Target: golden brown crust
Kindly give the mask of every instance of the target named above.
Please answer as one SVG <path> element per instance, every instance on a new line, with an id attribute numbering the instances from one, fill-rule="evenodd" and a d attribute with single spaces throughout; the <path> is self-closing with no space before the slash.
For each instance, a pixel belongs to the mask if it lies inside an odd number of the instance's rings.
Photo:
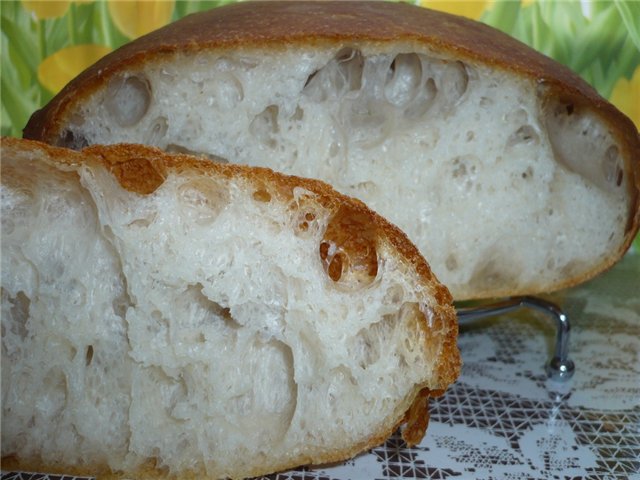
<path id="1" fill-rule="evenodd" d="M 318 45 L 357 42 L 386 43 L 425 45 L 434 51 L 439 51 L 534 77 L 552 87 L 556 84 L 569 91 L 578 91 L 593 101 L 603 102 L 594 89 L 568 69 L 538 53 L 511 37 L 483 24 L 452 15 L 402 3 L 357 1 L 259 1 L 233 4 L 189 16 L 140 38 L 111 53 L 85 72 L 66 89 L 67 95 L 73 92 L 78 93 L 77 87 L 82 84 L 83 90 L 109 76 L 113 71 L 154 61 L 159 56 L 177 52 L 213 50 L 226 50 L 234 48 L 282 49 L 292 46 L 314 44 Z"/>
<path id="2" fill-rule="evenodd" d="M 411 447 L 419 443 L 422 439 L 426 431 L 428 425 L 429 419 L 428 401 L 429 401 L 430 394 L 429 390 L 425 388 L 418 393 L 415 400 L 409 409 L 406 414 L 406 427 L 402 433 L 403 440 Z"/>
<path id="3" fill-rule="evenodd" d="M 344 460 L 381 443 L 392 434 L 399 425 L 408 420 L 410 434 L 409 441 L 418 443 L 424 434 L 427 417 L 418 418 L 425 413 L 426 397 L 438 395 L 459 376 L 460 358 L 456 343 L 458 329 L 455 311 L 451 303 L 452 298 L 447 289 L 436 280 L 427 263 L 403 232 L 369 209 L 362 202 L 340 194 L 330 186 L 320 181 L 279 174 L 270 169 L 208 162 L 184 154 L 168 154 L 156 148 L 137 145 L 90 146 L 79 152 L 32 141 L 6 137 L 1 139 L 4 154 L 21 152 L 56 165 L 75 168 L 83 164 L 102 165 L 111 171 L 125 189 L 143 195 L 148 195 L 161 185 L 170 172 L 241 179 L 258 189 L 267 188 L 278 195 L 293 197 L 293 188 L 300 187 L 315 194 L 314 201 L 331 212 L 346 208 L 368 219 L 374 226 L 380 242 L 386 243 L 398 252 L 399 259 L 409 271 L 414 271 L 418 282 L 430 291 L 439 304 L 434 307 L 434 316 L 440 323 L 438 330 L 447 332 L 442 344 L 439 362 L 433 374 L 439 390 L 431 392 L 423 385 L 416 385 L 413 392 L 407 396 L 398 411 L 398 418 L 390 419 L 390 423 L 359 444 L 353 445 L 347 450 L 332 451 L 319 456 L 285 459 L 274 470 L 287 470 L 303 464 L 322 464 Z M 166 478 L 167 472 L 158 468 L 152 460 L 132 473 L 111 472 L 106 465 L 93 465 L 86 467 L 40 463 L 36 461 L 7 457 L 2 459 L 2 468 L 57 473 L 99 475 L 99 479 L 135 477 L 141 479 Z M 181 478 L 207 478 L 206 472 L 186 472 Z M 257 468 L 246 475 L 260 475 L 266 472 Z M 417 322 L 417 326 L 427 332 L 427 323 Z"/>
<path id="4" fill-rule="evenodd" d="M 51 142 L 58 132 L 57 121 L 64 117 L 64 112 L 74 100 L 79 101 L 103 84 L 114 72 L 154 62 L 159 57 L 177 52 L 241 49 L 274 50 L 312 44 L 329 47 L 344 43 L 409 44 L 487 65 L 533 79 L 542 86 L 546 96 L 565 99 L 581 105 L 588 104 L 610 120 L 619 132 L 621 143 L 639 148 L 637 131 L 631 121 L 600 96 L 593 88 L 568 68 L 539 53 L 511 37 L 483 24 L 460 17 L 399 2 L 361 1 L 274 1 L 242 2 L 191 15 L 140 38 L 107 55 L 72 81 L 43 109 L 35 113 L 24 130 L 24 137 Z"/>

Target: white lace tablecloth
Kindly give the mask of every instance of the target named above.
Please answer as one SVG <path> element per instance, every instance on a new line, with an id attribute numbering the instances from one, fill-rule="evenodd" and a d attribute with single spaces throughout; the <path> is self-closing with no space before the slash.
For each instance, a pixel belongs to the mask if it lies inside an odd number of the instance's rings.
<path id="1" fill-rule="evenodd" d="M 545 380 L 544 365 L 554 349 L 555 329 L 552 320 L 530 310 L 478 322 L 461 330 L 459 344 L 464 360 L 462 375 L 443 397 L 432 402 L 430 424 L 423 442 L 414 448 L 407 448 L 398 436 L 394 436 L 383 445 L 346 463 L 325 468 L 298 470 L 265 477 L 274 480 L 404 479 L 415 478 L 438 479 L 518 480 L 531 479 L 557 480 L 640 479 L 640 253 L 627 255 L 616 267 L 588 284 L 559 293 L 550 298 L 562 306 L 572 322 L 570 354 L 576 365 L 576 374 L 565 386 Z M 3 472 L 2 480 L 79 480 L 79 477 Z"/>

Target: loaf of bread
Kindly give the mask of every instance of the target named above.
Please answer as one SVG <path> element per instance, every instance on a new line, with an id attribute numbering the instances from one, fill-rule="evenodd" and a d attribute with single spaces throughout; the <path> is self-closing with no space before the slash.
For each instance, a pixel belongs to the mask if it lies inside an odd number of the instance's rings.
<path id="1" fill-rule="evenodd" d="M 2 139 L 2 467 L 7 468 L 143 479 L 171 474 L 184 478 L 233 478 L 260 475 L 300 465 L 339 461 L 378 444 L 400 426 L 408 443 L 420 442 L 428 422 L 427 398 L 441 394 L 459 373 L 460 361 L 456 344 L 457 324 L 449 292 L 436 280 L 422 256 L 400 231 L 357 201 L 343 196 L 321 182 L 289 177 L 261 168 L 204 162 L 185 155 L 168 155 L 146 146 L 94 146 L 79 152 L 19 139 Z"/>
<path id="2" fill-rule="evenodd" d="M 168 151 L 190 152 L 324 180 L 343 193 L 358 198 L 406 232 L 456 299 L 539 293 L 579 283 L 610 267 L 627 250 L 639 226 L 640 140 L 634 124 L 572 72 L 504 34 L 476 22 L 402 3 L 370 2 L 243 2 L 190 16 L 124 46 L 85 71 L 29 121 L 24 136 L 74 148 L 96 143 L 134 142 L 154 145 Z"/>

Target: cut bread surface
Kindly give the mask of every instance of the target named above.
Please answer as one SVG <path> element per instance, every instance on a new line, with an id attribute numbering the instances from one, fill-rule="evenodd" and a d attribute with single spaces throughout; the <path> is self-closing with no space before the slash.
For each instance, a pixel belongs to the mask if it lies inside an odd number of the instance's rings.
<path id="1" fill-rule="evenodd" d="M 170 156 L 142 146 L 93 147 L 78 152 L 5 137 L 2 141 L 2 442 L 3 467 L 151 478 L 166 474 L 197 478 L 247 477 L 307 464 L 342 460 L 379 443 L 405 422 L 405 439 L 413 444 L 423 438 L 427 397 L 439 394 L 458 376 L 460 361 L 455 341 L 457 329 L 450 293 L 439 284 L 414 246 L 398 230 L 357 201 L 344 197 L 320 182 L 279 175 L 270 170 L 202 162 L 184 155 Z"/>
<path id="2" fill-rule="evenodd" d="M 623 254 L 637 231 L 640 212 L 638 205 L 640 141 L 634 125 L 570 71 L 500 33 L 480 24 L 408 5 L 379 2 L 250 2 L 196 14 L 129 44 L 86 71 L 29 122 L 24 135 L 73 148 L 96 143 L 134 142 L 154 145 L 168 151 L 187 152 L 322 179 L 347 195 L 357 197 L 401 228 L 429 260 L 434 271 L 457 299 L 539 293 L 578 283 L 607 268 Z"/>

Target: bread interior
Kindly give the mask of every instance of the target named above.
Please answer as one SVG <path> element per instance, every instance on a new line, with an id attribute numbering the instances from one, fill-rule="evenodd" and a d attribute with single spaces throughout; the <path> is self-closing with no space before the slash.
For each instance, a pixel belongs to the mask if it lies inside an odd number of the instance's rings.
<path id="1" fill-rule="evenodd" d="M 90 474 L 102 467 L 129 473 L 146 465 L 176 474 L 243 477 L 312 462 L 340 460 L 391 434 L 422 388 L 442 389 L 443 342 L 455 334 L 436 312 L 439 308 L 432 291 L 381 237 L 361 233 L 344 241 L 343 226 L 363 221 L 349 210 L 329 210 L 315 201 L 315 194 L 300 187 L 285 195 L 273 184 L 192 172 L 171 172 L 145 195 L 124 189 L 112 174 L 94 161 L 74 168 L 39 159 L 28 151 L 2 155 L 2 456 L 15 455 L 32 464 L 85 466 Z M 355 242 L 368 247 L 364 256 L 348 246 Z"/>
<path id="2" fill-rule="evenodd" d="M 345 194 L 359 198 L 404 230 L 429 261 L 435 273 L 457 298 L 529 292 L 581 276 L 606 259 L 622 243 L 630 207 L 621 153 L 607 126 L 594 111 L 571 102 L 547 98 L 545 84 L 469 61 L 463 62 L 415 46 L 358 44 L 321 48 L 298 46 L 292 49 L 216 51 L 174 54 L 121 72 L 83 104 L 59 140 L 63 145 L 78 147 L 88 143 L 142 142 L 168 150 L 222 157 L 234 162 L 266 166 L 292 174 L 323 179 Z"/>

